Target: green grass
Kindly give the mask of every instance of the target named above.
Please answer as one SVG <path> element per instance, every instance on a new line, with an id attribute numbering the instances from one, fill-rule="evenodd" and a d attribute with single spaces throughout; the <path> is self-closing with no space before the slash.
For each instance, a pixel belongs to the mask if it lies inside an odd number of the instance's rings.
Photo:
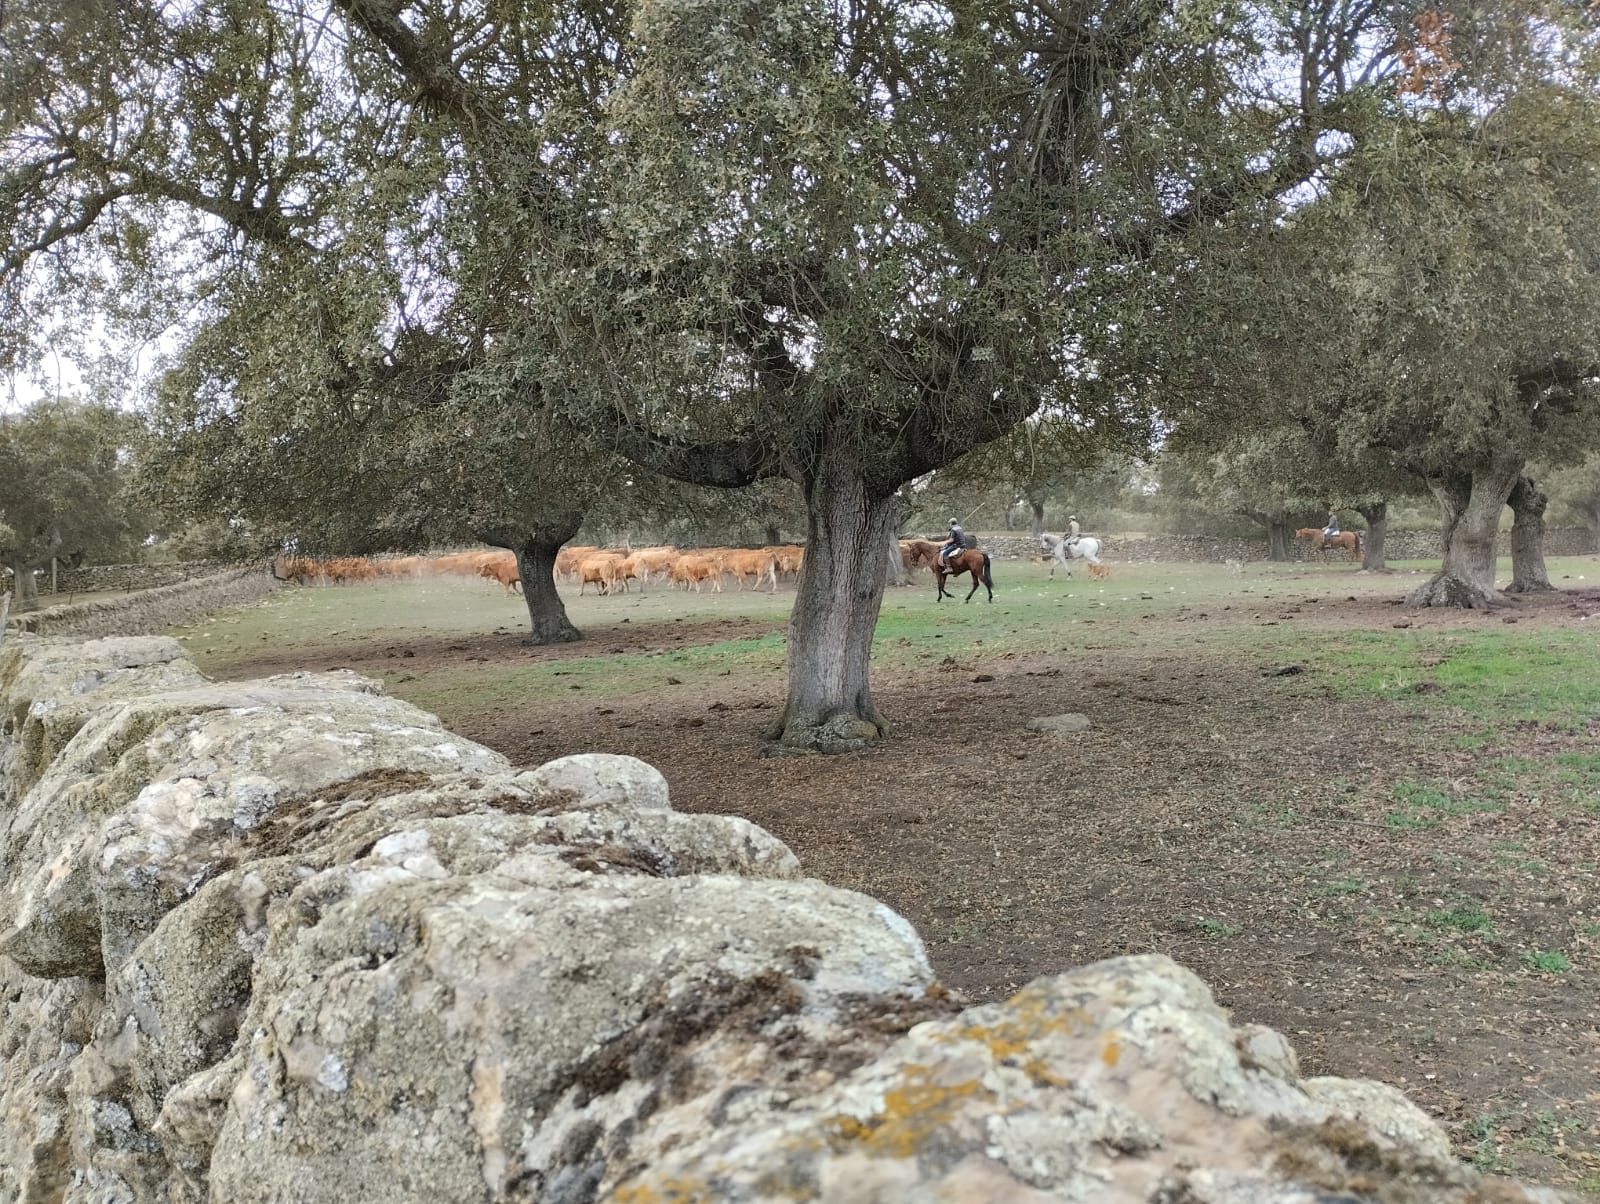
<path id="1" fill-rule="evenodd" d="M 1431 911 L 1425 916 L 1425 922 L 1434 929 L 1464 933 L 1487 933 L 1493 929 L 1493 922 L 1486 912 L 1474 903 L 1450 908 Z"/>
<path id="2" fill-rule="evenodd" d="M 1411 782 L 1396 783 L 1391 794 L 1397 810 L 1387 814 L 1385 820 L 1389 827 L 1404 829 L 1426 829 L 1436 827 L 1444 818 L 1504 810 L 1504 800 L 1492 796 L 1460 793 L 1444 790 L 1434 786 Z"/>
<path id="3" fill-rule="evenodd" d="M 1517 722 L 1547 725 L 1563 731 L 1580 731 L 1600 716 L 1600 644 L 1591 632 L 1541 628 L 1512 631 L 1469 630 L 1437 635 L 1408 628 L 1398 631 L 1357 631 L 1317 646 L 1313 662 L 1330 688 L 1341 697 L 1365 696 L 1423 706 L 1457 708 L 1464 716 L 1500 725 Z M 1457 747 L 1476 748 L 1490 742 L 1492 728 L 1482 728 L 1456 738 Z"/>
<path id="4" fill-rule="evenodd" d="M 1572 966 L 1569 958 L 1561 951 L 1544 951 L 1535 950 L 1524 953 L 1523 961 L 1529 968 L 1540 972 L 1562 974 L 1571 970 Z"/>

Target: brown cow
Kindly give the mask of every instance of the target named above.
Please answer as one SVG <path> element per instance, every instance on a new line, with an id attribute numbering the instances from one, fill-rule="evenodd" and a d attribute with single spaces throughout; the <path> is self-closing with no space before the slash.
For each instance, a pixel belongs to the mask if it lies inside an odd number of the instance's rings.
<path id="1" fill-rule="evenodd" d="M 577 545 L 564 548 L 558 552 L 555 560 L 554 573 L 557 578 L 569 577 L 577 581 L 579 565 L 585 560 L 599 553 L 600 549 L 593 545 Z"/>
<path id="2" fill-rule="evenodd" d="M 721 592 L 721 572 L 717 565 L 704 556 L 686 555 L 679 556 L 670 569 L 672 583 L 676 584 L 681 582 L 686 590 L 692 584 L 696 592 L 701 592 L 702 582 L 711 581 L 713 592 Z"/>
<path id="3" fill-rule="evenodd" d="M 520 572 L 515 556 L 509 552 L 486 560 L 479 565 L 478 576 L 499 582 L 507 594 L 517 594 L 521 592 Z"/>
<path id="4" fill-rule="evenodd" d="M 803 564 L 804 548 L 797 545 L 781 545 L 767 549 L 774 553 L 777 559 L 777 572 L 787 575 L 792 575 L 797 577 Z"/>
<path id="5" fill-rule="evenodd" d="M 676 547 L 662 546 L 636 550 L 630 558 L 639 567 L 641 586 L 646 582 L 651 574 L 667 575 L 671 565 L 678 555 Z"/>
<path id="6" fill-rule="evenodd" d="M 377 574 L 371 563 L 365 557 L 344 557 L 328 561 L 323 567 L 323 574 L 329 581 L 338 584 L 376 579 Z"/>
<path id="7" fill-rule="evenodd" d="M 775 594 L 777 587 L 776 574 L 777 556 L 771 548 L 751 551 L 732 550 L 722 557 L 721 569 L 733 576 L 742 592 L 745 576 L 753 577 L 753 588 L 758 589 L 761 580 L 766 577 L 771 583 L 771 592 Z"/>
<path id="8" fill-rule="evenodd" d="M 612 592 L 618 579 L 622 560 L 612 555 L 598 555 L 585 560 L 577 567 L 580 584 L 580 597 L 584 592 L 584 587 L 591 582 L 597 584 L 597 593 L 608 594 Z"/>
<path id="9" fill-rule="evenodd" d="M 622 584 L 625 593 L 628 589 L 628 581 L 636 580 L 643 595 L 650 570 L 639 554 L 635 553 L 622 561 L 617 570 L 618 578 Z"/>

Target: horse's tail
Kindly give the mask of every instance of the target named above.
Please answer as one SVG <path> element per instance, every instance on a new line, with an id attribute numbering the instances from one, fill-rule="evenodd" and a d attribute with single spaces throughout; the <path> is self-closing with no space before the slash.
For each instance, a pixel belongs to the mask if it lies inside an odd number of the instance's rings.
<path id="1" fill-rule="evenodd" d="M 983 554 L 983 579 L 986 587 L 992 588 L 991 570 L 991 560 L 989 554 L 985 552 Z"/>

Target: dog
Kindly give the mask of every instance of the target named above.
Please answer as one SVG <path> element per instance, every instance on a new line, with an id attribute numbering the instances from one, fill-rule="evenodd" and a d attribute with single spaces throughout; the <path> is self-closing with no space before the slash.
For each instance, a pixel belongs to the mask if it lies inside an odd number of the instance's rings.
<path id="1" fill-rule="evenodd" d="M 1096 563 L 1088 565 L 1088 572 L 1091 578 L 1098 579 L 1108 579 L 1111 574 L 1111 566 L 1104 563 Z"/>

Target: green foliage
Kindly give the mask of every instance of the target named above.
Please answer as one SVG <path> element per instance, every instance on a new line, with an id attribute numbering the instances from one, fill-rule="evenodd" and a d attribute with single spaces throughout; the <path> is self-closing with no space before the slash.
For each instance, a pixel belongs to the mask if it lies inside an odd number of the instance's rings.
<path id="1" fill-rule="evenodd" d="M 1425 479 L 1460 510 L 1480 468 L 1501 458 L 1513 466 L 1532 455 L 1553 466 L 1576 459 L 1600 438 L 1600 410 L 1592 398 L 1592 365 L 1600 361 L 1600 335 L 1588 317 L 1600 304 L 1600 258 L 1595 253 L 1600 187 L 1590 167 L 1600 150 L 1600 42 L 1570 8 L 1551 4 L 1475 10 L 1449 27 L 1449 68 L 1428 84 L 1359 109 L 1346 129 L 1350 155 L 1270 220 L 1251 212 L 1188 243 L 1156 359 L 1174 395 L 1175 442 L 1226 457 L 1215 473 L 1231 487 L 1295 501 L 1324 499 L 1341 506 L 1418 490 Z M 1481 541 L 1514 477 L 1500 475 L 1501 493 L 1479 499 L 1488 518 L 1473 533 Z"/>
<path id="2" fill-rule="evenodd" d="M 45 566 L 54 557 L 70 561 L 106 559 L 125 552 L 134 529 L 130 522 L 125 453 L 134 427 L 128 416 L 108 408 L 71 401 L 39 402 L 19 414 L 0 417 L 0 561 L 25 571 Z"/>
<path id="3" fill-rule="evenodd" d="M 1597 542 L 1592 550 L 1600 550 L 1600 453 L 1591 452 L 1580 461 L 1554 470 L 1536 469 L 1534 474 L 1550 499 L 1551 515 L 1555 521 L 1576 521 L 1590 530 Z"/>

